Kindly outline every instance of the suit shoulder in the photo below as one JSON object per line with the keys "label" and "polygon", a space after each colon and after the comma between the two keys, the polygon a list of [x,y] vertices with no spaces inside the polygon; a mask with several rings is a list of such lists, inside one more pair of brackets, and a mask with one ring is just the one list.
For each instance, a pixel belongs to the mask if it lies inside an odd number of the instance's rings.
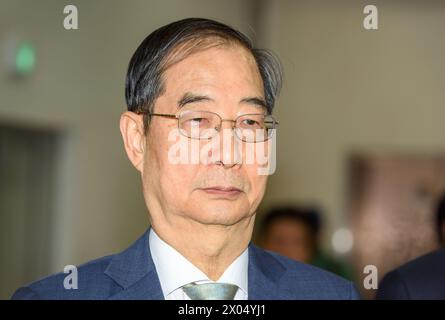
{"label": "suit shoulder", "polygon": [[443,285],[445,282],[445,275],[443,271],[445,268],[445,249],[441,249],[424,255],[410,261],[396,269],[397,274],[399,279],[403,279],[407,284],[412,285],[423,285],[427,283],[432,283],[437,282]]}
{"label": "suit shoulder", "polygon": [[304,285],[304,290],[308,299],[360,299],[359,295],[353,283],[339,276],[327,271],[314,266],[297,261],[269,251],[264,251],[265,253],[270,255],[274,258],[286,268],[286,272],[284,273],[280,282],[286,286],[289,290],[302,292]]}
{"label": "suit shoulder", "polygon": [[398,269],[396,269],[390,272],[389,272],[384,276],[379,285],[376,297],[377,300],[406,299],[410,299],[410,295],[409,291],[404,280],[401,276]]}
{"label": "suit shoulder", "polygon": [[[88,262],[78,266],[73,266],[76,268],[67,268],[67,273],[61,272],[45,277],[29,284],[17,290],[12,297],[12,299],[88,299],[102,299],[101,292],[106,292],[105,288],[109,289],[115,283],[104,273],[114,255],[109,255]],[[77,278],[77,289],[66,289],[64,283],[66,278],[71,276],[71,279]]]}
{"label": "suit shoulder", "polygon": [[434,251],[419,257],[415,259],[410,261],[404,265],[398,268],[399,272],[404,276],[409,276],[414,275],[418,276],[419,272],[427,276],[433,273],[440,272],[438,273],[442,274],[445,267],[445,248],[440,250]]}
{"label": "suit shoulder", "polygon": [[445,275],[443,271],[445,268],[445,249],[441,249],[427,254],[417,258],[393,270],[385,275],[380,283],[377,298],[382,299],[430,299],[445,298]]}
{"label": "suit shoulder", "polygon": [[328,271],[319,268],[315,266],[297,261],[273,252],[269,251],[264,251],[271,255],[286,267],[288,276],[292,276],[297,274],[306,278],[311,279],[315,278],[335,284],[342,285],[350,283],[345,279]]}

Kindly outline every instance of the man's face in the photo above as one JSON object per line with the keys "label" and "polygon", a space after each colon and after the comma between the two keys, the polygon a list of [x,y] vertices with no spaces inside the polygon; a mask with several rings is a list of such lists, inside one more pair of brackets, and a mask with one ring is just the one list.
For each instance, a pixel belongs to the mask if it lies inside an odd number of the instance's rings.
{"label": "man's face", "polygon": [[[257,208],[264,194],[268,176],[258,174],[258,164],[245,164],[245,152],[237,153],[234,148],[235,144],[247,145],[231,134],[227,137],[233,142],[228,147],[223,147],[223,137],[228,138],[221,133],[209,140],[194,140],[200,150],[211,141],[221,143],[217,149],[221,157],[208,163],[190,164],[174,164],[169,157],[169,149],[177,142],[168,140],[169,135],[178,125],[178,120],[154,116],[151,120],[146,139],[146,145],[142,169],[144,195],[150,212],[153,225],[164,223],[175,224],[179,219],[197,222],[203,224],[232,225],[255,214]],[[234,120],[239,115],[266,112],[263,107],[250,98],[264,99],[263,83],[254,59],[245,49],[237,46],[225,46],[212,48],[191,55],[167,69],[164,74],[164,92],[155,102],[154,113],[177,114],[181,111],[190,110],[209,111],[219,114],[221,118]],[[223,122],[222,129],[231,129],[233,122]],[[255,143],[255,148],[268,143]],[[180,100],[187,102],[181,106],[177,105]],[[186,138],[187,143],[191,147],[192,140]],[[198,95],[200,99],[188,99]]]}
{"label": "man's face", "polygon": [[305,223],[296,221],[291,219],[280,219],[272,223],[264,236],[263,243],[264,248],[278,253],[288,257],[302,262],[309,263],[313,257],[315,248],[314,243],[314,238],[315,236],[310,229]]}

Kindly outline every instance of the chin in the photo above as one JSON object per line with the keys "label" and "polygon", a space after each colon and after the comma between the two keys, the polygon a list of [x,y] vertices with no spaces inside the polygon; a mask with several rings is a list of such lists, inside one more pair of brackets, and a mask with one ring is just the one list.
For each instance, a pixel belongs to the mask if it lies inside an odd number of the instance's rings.
{"label": "chin", "polygon": [[215,202],[200,206],[201,207],[197,208],[193,215],[195,220],[201,223],[206,224],[224,225],[226,226],[233,225],[248,217],[249,213],[248,209],[243,210],[240,206],[232,205],[234,204],[220,203],[223,201],[215,201]]}

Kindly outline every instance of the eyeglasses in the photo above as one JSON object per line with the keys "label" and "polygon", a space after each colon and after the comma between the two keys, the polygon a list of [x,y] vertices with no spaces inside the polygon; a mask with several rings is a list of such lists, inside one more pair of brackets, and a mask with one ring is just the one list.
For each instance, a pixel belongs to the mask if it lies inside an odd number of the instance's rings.
{"label": "eyeglasses", "polygon": [[159,116],[173,119],[177,119],[179,132],[183,135],[191,139],[205,140],[210,139],[217,135],[222,126],[222,122],[233,122],[232,128],[237,136],[241,141],[254,143],[266,141],[271,138],[273,131],[279,123],[273,116],[265,114],[246,114],[238,116],[235,120],[223,119],[216,113],[208,111],[183,110],[178,115],[172,114],[151,113],[146,111],[138,111],[137,114],[146,114],[150,116]]}

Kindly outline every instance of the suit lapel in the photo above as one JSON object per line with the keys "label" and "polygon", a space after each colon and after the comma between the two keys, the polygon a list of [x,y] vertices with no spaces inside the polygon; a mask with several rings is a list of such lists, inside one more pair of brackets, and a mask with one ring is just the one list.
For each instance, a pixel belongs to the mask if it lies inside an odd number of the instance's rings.
{"label": "suit lapel", "polygon": [[151,255],[149,248],[149,228],[141,238],[140,238],[129,248],[118,255],[114,256],[105,272],[111,278],[123,288],[112,295],[108,299],[144,299],[163,300],[164,298],[161,287]]}
{"label": "suit lapel", "polygon": [[[105,272],[111,278],[122,288],[110,295],[109,299],[122,299],[163,300],[164,298],[158,276],[151,255],[149,248],[149,229],[130,248],[113,257]],[[286,269],[281,263],[270,254],[265,251],[258,248],[254,245],[250,244],[249,249],[248,284],[248,296],[249,300],[258,300],[295,299],[294,295],[286,290],[280,288],[279,281]]]}
{"label": "suit lapel", "polygon": [[279,281],[282,276],[286,272],[286,268],[270,254],[265,251],[258,248],[254,245],[250,243],[249,250],[248,286],[248,300],[266,300],[295,299],[292,293],[280,288]]}

